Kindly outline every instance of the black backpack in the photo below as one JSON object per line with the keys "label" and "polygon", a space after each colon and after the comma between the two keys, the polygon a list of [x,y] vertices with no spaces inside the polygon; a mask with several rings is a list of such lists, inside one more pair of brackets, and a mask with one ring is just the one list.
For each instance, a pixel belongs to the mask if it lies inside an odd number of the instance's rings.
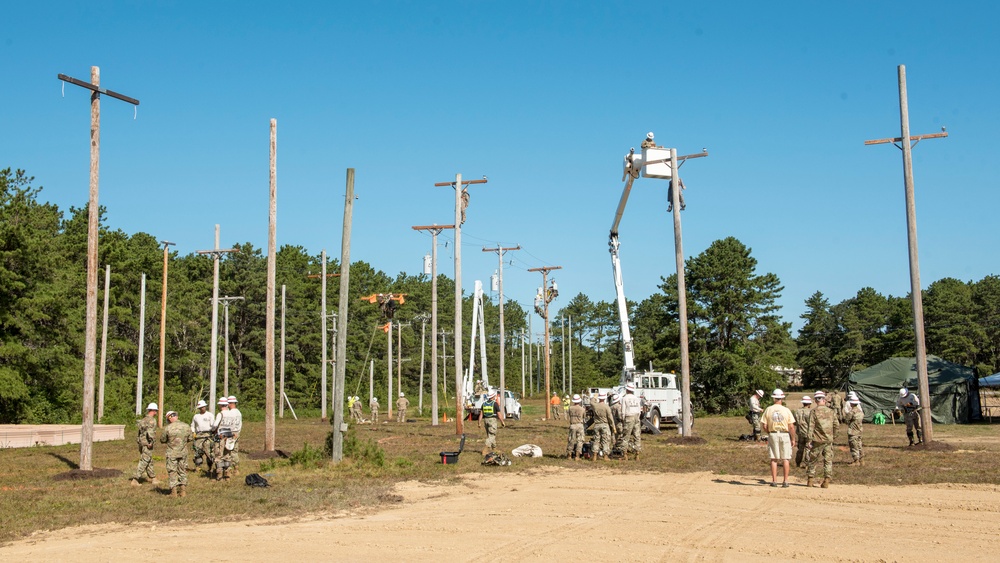
{"label": "black backpack", "polygon": [[247,486],[256,487],[269,487],[269,483],[264,477],[257,473],[253,473],[245,476],[245,482]]}

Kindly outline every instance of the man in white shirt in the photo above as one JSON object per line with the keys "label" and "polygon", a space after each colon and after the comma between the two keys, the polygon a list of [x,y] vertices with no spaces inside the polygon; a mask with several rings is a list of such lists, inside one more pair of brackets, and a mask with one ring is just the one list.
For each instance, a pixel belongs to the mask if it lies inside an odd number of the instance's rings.
{"label": "man in white shirt", "polygon": [[237,406],[238,402],[235,396],[228,396],[229,409],[230,427],[233,433],[232,442],[233,440],[233,447],[231,453],[231,475],[237,474],[239,463],[239,438],[242,427],[242,414]]}
{"label": "man in white shirt", "polygon": [[213,460],[213,451],[211,437],[213,422],[213,414],[207,411],[207,404],[204,400],[200,400],[197,404],[198,413],[193,418],[191,424],[191,430],[195,437],[194,444],[194,461],[196,468],[200,467],[203,461],[207,461],[206,468],[210,473]]}

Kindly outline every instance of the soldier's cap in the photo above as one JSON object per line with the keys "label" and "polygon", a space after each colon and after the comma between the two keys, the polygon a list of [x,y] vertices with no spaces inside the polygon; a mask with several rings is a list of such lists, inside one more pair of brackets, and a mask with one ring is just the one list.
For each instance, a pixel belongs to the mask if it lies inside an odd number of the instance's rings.
{"label": "soldier's cap", "polygon": [[818,400],[821,399],[825,399],[826,395],[823,391],[818,391],[814,393],[814,399]]}
{"label": "soldier's cap", "polygon": [[236,397],[234,396],[229,396],[227,400],[228,400],[229,403],[236,403],[238,402]]}
{"label": "soldier's cap", "polygon": [[804,395],[800,401],[804,404],[812,404],[812,402],[813,402],[811,397],[807,395]]}
{"label": "soldier's cap", "polygon": [[155,403],[150,403],[147,407],[147,411],[158,411],[159,409],[157,404]]}
{"label": "soldier's cap", "polygon": [[208,407],[206,401],[202,400],[198,400],[200,401],[196,404],[196,408]]}
{"label": "soldier's cap", "polygon": [[764,395],[764,391],[759,389],[755,391],[755,392],[758,397],[763,397]]}
{"label": "soldier's cap", "polygon": [[169,411],[166,413],[166,417],[169,418],[172,416],[176,417],[177,415],[178,414],[174,411]]}
{"label": "soldier's cap", "polygon": [[228,405],[228,399],[223,397],[224,398],[220,398],[217,403],[219,405]]}

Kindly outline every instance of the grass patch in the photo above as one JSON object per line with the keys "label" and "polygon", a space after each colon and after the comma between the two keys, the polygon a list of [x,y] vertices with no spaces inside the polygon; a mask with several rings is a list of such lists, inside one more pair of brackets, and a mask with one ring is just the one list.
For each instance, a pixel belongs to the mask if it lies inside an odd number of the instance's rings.
{"label": "grass patch", "polygon": [[[77,468],[79,446],[41,447],[3,450],[0,454],[0,544],[37,531],[89,524],[186,521],[196,513],[205,521],[292,516],[365,509],[403,501],[391,489],[397,481],[454,479],[457,474],[494,472],[498,469],[479,465],[486,433],[473,422],[465,422],[466,448],[456,465],[442,466],[439,451],[457,451],[460,439],[453,420],[433,427],[428,418],[416,415],[417,422],[353,426],[344,437],[344,463],[330,464],[330,425],[317,419],[277,420],[275,448],[291,453],[287,458],[251,459],[251,454],[263,449],[263,423],[246,421],[241,438],[241,474],[262,473],[273,487],[258,491],[244,485],[241,477],[225,484],[212,482],[189,463],[188,497],[181,499],[167,497],[166,485],[130,487],[128,483],[139,457],[130,440],[94,443],[94,465],[122,472],[119,476],[100,479],[55,479]],[[513,472],[554,465],[593,471],[596,478],[620,478],[622,473],[634,471],[684,472],[711,471],[721,475],[764,475],[768,473],[766,446],[736,440],[749,429],[742,417],[696,418],[694,439],[680,438],[672,426],[659,436],[644,435],[641,461],[581,464],[561,458],[566,449],[567,421],[542,421],[528,414],[544,412],[542,399],[526,400],[523,420],[509,420],[498,436],[499,449],[505,453],[522,444],[536,444],[544,450],[544,458],[514,458]],[[902,425],[865,426],[865,467],[849,466],[846,432],[838,435],[834,477],[838,484],[907,485],[946,482],[1000,484],[994,463],[1000,451],[997,425],[935,425],[935,440],[950,449],[909,447]],[[162,445],[157,444],[155,467],[159,478],[166,482]],[[205,506],[227,506],[225,511],[203,511]],[[805,469],[794,468],[792,473],[803,478]]]}

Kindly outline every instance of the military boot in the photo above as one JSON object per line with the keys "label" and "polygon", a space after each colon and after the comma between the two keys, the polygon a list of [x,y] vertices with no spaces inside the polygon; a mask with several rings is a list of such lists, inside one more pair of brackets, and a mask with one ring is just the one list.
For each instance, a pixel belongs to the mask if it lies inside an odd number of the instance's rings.
{"label": "military boot", "polygon": [[830,478],[824,478],[820,486],[822,488],[829,488],[829,487],[831,480]]}
{"label": "military boot", "polygon": [[175,488],[171,488],[170,491],[169,496],[173,497],[177,497],[178,496],[177,487],[173,487]]}
{"label": "military boot", "polygon": [[186,486],[182,484],[183,485],[178,485],[177,490],[178,488],[177,496],[181,497],[185,497],[186,495]]}
{"label": "military boot", "polygon": [[865,465],[864,460],[863,458],[862,458],[858,460],[858,465],[863,467]]}
{"label": "military boot", "polygon": [[130,482],[130,485],[134,487],[139,487],[140,485],[139,481],[135,478],[132,478]]}
{"label": "military boot", "polygon": [[806,486],[809,488],[814,487],[813,477],[808,477],[807,480]]}
{"label": "military boot", "polygon": [[151,479],[151,484],[154,486],[159,484],[158,478],[154,477]]}
{"label": "military boot", "polygon": [[637,461],[638,461],[640,456],[640,451],[639,453],[638,451],[634,453],[634,460]]}

